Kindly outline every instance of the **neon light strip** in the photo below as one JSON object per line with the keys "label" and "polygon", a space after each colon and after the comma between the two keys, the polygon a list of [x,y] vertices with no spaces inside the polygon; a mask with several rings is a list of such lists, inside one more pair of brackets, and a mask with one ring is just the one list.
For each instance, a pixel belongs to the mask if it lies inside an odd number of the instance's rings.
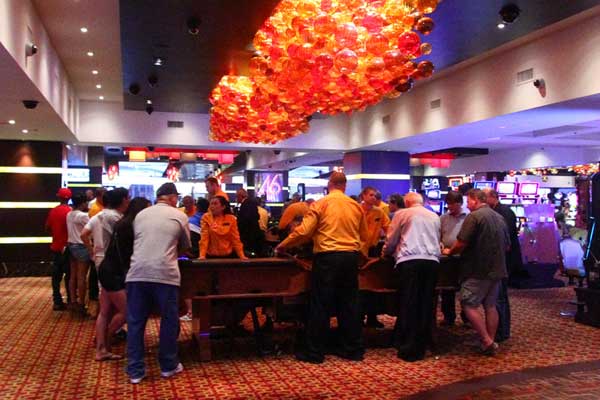
{"label": "neon light strip", "polygon": [[0,244],[27,244],[48,243],[52,243],[52,237],[0,237]]}
{"label": "neon light strip", "polygon": [[93,183],[68,183],[67,186],[69,187],[73,187],[77,188],[82,187],[102,187],[102,184],[98,183],[97,184]]}
{"label": "neon light strip", "polygon": [[0,202],[0,209],[48,209],[53,208],[59,205],[59,202]]}
{"label": "neon light strip", "polygon": [[374,180],[410,180],[410,174],[354,174],[352,175],[347,175],[347,180],[371,179]]}
{"label": "neon light strip", "polygon": [[268,206],[279,207],[283,207],[284,205],[284,203],[273,203],[267,202],[266,205]]}
{"label": "neon light strip", "polygon": [[14,167],[0,166],[0,173],[10,173],[31,174],[63,174],[63,168],[57,167]]}

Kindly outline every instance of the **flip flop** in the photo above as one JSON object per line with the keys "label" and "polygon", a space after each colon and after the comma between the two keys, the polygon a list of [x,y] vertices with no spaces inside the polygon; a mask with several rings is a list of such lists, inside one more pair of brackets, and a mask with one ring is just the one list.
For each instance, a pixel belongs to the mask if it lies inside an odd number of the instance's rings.
{"label": "flip flop", "polygon": [[106,353],[100,357],[96,357],[95,360],[101,362],[101,361],[118,360],[122,359],[123,357],[120,355],[115,354],[111,353]]}

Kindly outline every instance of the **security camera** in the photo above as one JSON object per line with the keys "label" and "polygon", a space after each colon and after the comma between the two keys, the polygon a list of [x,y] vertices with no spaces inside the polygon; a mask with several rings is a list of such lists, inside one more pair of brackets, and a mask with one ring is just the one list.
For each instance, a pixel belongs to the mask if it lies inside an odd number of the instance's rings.
{"label": "security camera", "polygon": [[39,103],[39,101],[35,100],[22,100],[23,104],[26,109],[35,109]]}
{"label": "security camera", "polygon": [[281,152],[281,150],[273,150],[273,152],[275,155],[279,155]]}
{"label": "security camera", "polygon": [[544,79],[537,79],[533,81],[533,85],[537,88],[540,89],[544,87],[545,87],[545,83]]}
{"label": "security camera", "polygon": [[200,20],[195,17],[191,17],[187,19],[186,24],[188,28],[188,32],[192,35],[198,35],[200,31],[199,28],[200,24]]}
{"label": "security camera", "polygon": [[129,87],[129,91],[131,94],[136,95],[140,93],[141,89],[138,83],[132,83]]}
{"label": "security camera", "polygon": [[499,14],[501,17],[503,22],[508,23],[513,23],[519,16],[521,11],[517,5],[511,3],[504,6],[500,9]]}
{"label": "security camera", "polygon": [[26,56],[29,57],[33,56],[33,55],[37,54],[38,50],[38,48],[35,44],[31,43],[27,43],[25,47]]}
{"label": "security camera", "polygon": [[148,78],[148,82],[149,86],[153,88],[157,86],[158,84],[158,77],[155,75],[150,75]]}
{"label": "security camera", "polygon": [[154,111],[154,109],[152,105],[147,105],[145,109],[145,111],[149,114],[147,115],[151,115]]}

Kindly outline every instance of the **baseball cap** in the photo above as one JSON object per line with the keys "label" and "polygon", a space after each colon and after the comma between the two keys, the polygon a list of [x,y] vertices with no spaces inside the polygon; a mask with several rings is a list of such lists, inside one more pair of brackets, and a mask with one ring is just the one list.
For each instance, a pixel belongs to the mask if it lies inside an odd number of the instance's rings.
{"label": "baseball cap", "polygon": [[72,197],[72,193],[70,189],[68,188],[60,188],[57,193],[56,196],[62,199],[69,199]]}
{"label": "baseball cap", "polygon": [[174,183],[168,182],[160,186],[156,193],[156,197],[164,196],[169,195],[178,195],[177,189]]}

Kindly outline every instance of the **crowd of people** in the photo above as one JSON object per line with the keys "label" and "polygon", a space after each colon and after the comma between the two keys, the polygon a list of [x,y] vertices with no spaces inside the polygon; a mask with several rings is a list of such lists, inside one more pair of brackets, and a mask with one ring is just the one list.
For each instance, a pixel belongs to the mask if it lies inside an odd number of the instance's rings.
{"label": "crowd of people", "polygon": [[[498,202],[496,191],[471,189],[467,193],[449,192],[446,198],[448,212],[440,217],[424,205],[423,195],[414,192],[390,195],[386,205],[376,187],[364,187],[357,199],[346,195],[346,176],[340,172],[333,172],[329,180],[328,195],[316,201],[303,201],[296,195],[287,203],[277,226],[281,240],[275,250],[280,253],[311,242],[313,258],[305,340],[297,345],[296,359],[319,364],[331,350],[326,342],[331,314],[337,316],[339,339],[333,351],[338,356],[355,361],[362,360],[365,351],[361,327],[383,328],[377,316],[380,311],[377,295],[359,292],[358,283],[359,266],[368,260],[392,258],[399,297],[392,341],[400,358],[407,361],[422,360],[431,342],[432,326],[435,322],[434,301],[440,268],[457,271],[462,320],[472,326],[480,336],[482,354],[495,355],[501,342],[510,337],[510,311],[506,287],[508,272],[518,269],[518,242],[514,233],[514,214]],[[176,352],[180,320],[191,321],[191,299],[184,299],[186,314],[179,318],[179,288],[181,281],[177,258],[183,255],[196,258],[246,258],[267,255],[265,244],[269,215],[261,201],[253,198],[242,188],[236,192],[237,207],[231,208],[228,197],[215,178],[207,178],[207,198],[183,197],[180,205],[176,185],[166,182],[157,191],[154,206],[145,198],[130,199],[127,189],[97,190],[95,195],[73,195],[69,189],[61,188],[57,194],[61,204],[50,211],[46,224],[53,237],[51,248],[54,255],[52,282],[54,310],[68,309],[81,317],[90,312],[95,300],[100,299],[96,322],[96,361],[121,359],[121,355],[110,352],[114,337],[127,336],[127,371],[132,383],[140,383],[146,375],[144,360],[144,330],[151,311],[158,310],[161,315],[158,356],[162,377],[170,377],[184,370]],[[453,325],[456,318],[455,289],[441,290],[444,324]],[[63,277],[67,283],[67,305],[63,301],[60,288]],[[466,197],[468,210],[462,206]]]}

